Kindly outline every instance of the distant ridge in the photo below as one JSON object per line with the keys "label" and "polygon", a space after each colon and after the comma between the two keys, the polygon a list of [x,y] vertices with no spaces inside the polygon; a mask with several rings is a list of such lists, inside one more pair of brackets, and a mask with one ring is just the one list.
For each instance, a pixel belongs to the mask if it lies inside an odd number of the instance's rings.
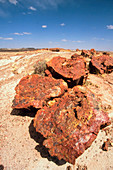
{"label": "distant ridge", "polygon": [[54,52],[68,51],[72,51],[70,49],[58,48],[0,48],[0,52],[19,52],[30,51],[43,50],[48,50]]}
{"label": "distant ridge", "polygon": [[16,48],[18,49],[14,48],[16,49],[10,48],[0,48],[0,52],[15,52],[28,51],[34,51],[38,49],[32,48],[18,48],[20,49]]}

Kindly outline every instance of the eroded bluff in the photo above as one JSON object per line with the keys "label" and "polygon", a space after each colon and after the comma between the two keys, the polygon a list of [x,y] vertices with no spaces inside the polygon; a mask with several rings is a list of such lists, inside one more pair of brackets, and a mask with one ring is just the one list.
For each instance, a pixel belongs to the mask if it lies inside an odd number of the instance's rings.
{"label": "eroded bluff", "polygon": [[34,126],[36,129],[36,131],[41,133],[46,139],[43,144],[48,148],[49,148],[49,153],[53,156],[57,156],[59,160],[63,159],[70,163],[74,164],[75,162],[75,158],[76,158],[82,154],[92,143],[97,136],[98,133],[101,127],[104,126],[108,125],[110,123],[108,115],[99,108],[98,102],[95,98],[95,95],[88,89],[84,87],[80,86],[77,86],[73,88],[68,90],[61,98],[57,98],[50,102],[49,100],[48,105],[49,106],[44,106],[42,109],[38,110],[36,115],[34,119]]}
{"label": "eroded bluff", "polygon": [[43,107],[47,102],[48,101],[52,98],[61,96],[66,91],[68,87],[67,88],[67,83],[60,79],[57,80],[51,77],[41,77],[41,76],[37,74],[33,74],[22,78],[19,83],[16,87],[15,89],[16,93],[15,97],[13,101],[13,105],[12,108],[18,108],[16,109],[24,108],[28,108],[31,106],[32,106],[38,109]]}

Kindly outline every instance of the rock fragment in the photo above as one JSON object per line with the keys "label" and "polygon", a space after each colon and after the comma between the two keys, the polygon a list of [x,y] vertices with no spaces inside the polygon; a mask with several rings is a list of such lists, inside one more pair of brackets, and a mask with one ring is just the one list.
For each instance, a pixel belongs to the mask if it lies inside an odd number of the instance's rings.
{"label": "rock fragment", "polygon": [[104,142],[102,146],[102,150],[104,151],[108,151],[108,147],[110,146],[111,148],[112,144],[112,141],[111,143],[110,139],[108,139],[105,141]]}
{"label": "rock fragment", "polygon": [[91,56],[91,52],[88,50],[82,50],[81,55],[85,56],[83,57],[87,57]]}
{"label": "rock fragment", "polygon": [[83,81],[86,80],[88,71],[87,73],[85,58],[81,57],[72,57],[71,59],[67,59],[63,57],[57,56],[59,57],[55,57],[51,59],[51,60],[47,62],[47,68],[51,73],[53,77],[58,78],[64,79],[68,84],[69,87],[73,87],[74,85],[83,84]]}
{"label": "rock fragment", "polygon": [[90,66],[90,72],[93,73],[101,73],[99,74],[107,73],[111,73],[113,70],[113,57],[112,57],[108,55],[102,55],[100,56],[93,56],[90,63],[89,68]]}
{"label": "rock fragment", "polygon": [[108,115],[99,108],[98,102],[99,101],[95,100],[95,95],[88,89],[84,87],[80,86],[75,86],[74,88],[70,89],[60,98],[56,98],[52,104],[52,105],[48,106],[44,106],[42,109],[38,110],[36,115],[34,119],[34,126],[36,129],[36,131],[41,133],[46,139],[43,144],[48,148],[49,148],[49,153],[53,156],[57,156],[59,160],[63,159],[68,162],[72,164],[75,164],[75,158],[76,158],[82,154],[92,143],[97,136],[97,135],[99,131],[100,127],[106,126],[111,123],[110,122]]}
{"label": "rock fragment", "polygon": [[55,80],[54,78],[50,77],[43,77],[37,74],[33,74],[35,75],[30,75],[22,78],[17,86],[16,85],[15,92],[16,90],[16,95],[14,99],[12,108],[16,108],[18,109],[23,108],[27,108],[31,106],[32,106],[36,108],[42,108],[46,103],[48,101],[52,98],[61,96],[67,89],[67,83],[60,79],[61,80]]}

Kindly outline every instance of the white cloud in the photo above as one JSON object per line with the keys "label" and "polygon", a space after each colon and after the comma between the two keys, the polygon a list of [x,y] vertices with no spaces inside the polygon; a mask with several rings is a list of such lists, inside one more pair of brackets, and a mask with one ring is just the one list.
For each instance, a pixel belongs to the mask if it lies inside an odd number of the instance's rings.
{"label": "white cloud", "polygon": [[65,26],[65,24],[63,23],[59,24],[62,26]]}
{"label": "white cloud", "polygon": [[49,40],[49,44],[52,44],[54,42],[50,41]]}
{"label": "white cloud", "polygon": [[26,12],[28,13],[22,12],[23,15],[27,15],[28,14],[29,15],[33,13],[31,12]]}
{"label": "white cloud", "polygon": [[60,41],[67,42],[67,40],[65,39],[63,39]]}
{"label": "white cloud", "polygon": [[19,36],[24,35],[30,35],[32,33],[28,32],[24,32],[20,33],[16,32],[12,34],[17,35],[21,35]]}
{"label": "white cloud", "polygon": [[8,38],[0,37],[1,40],[13,40],[13,38],[9,37],[11,38]]}
{"label": "white cloud", "polygon": [[30,6],[29,9],[33,11],[34,11],[38,10],[32,6]]}
{"label": "white cloud", "polygon": [[23,35],[23,33],[19,33],[18,34],[17,32],[12,34],[16,35]]}
{"label": "white cloud", "polygon": [[106,40],[103,38],[99,38],[95,37],[92,39],[97,40]]}
{"label": "white cloud", "polygon": [[107,25],[107,29],[113,29],[113,25]]}
{"label": "white cloud", "polygon": [[86,41],[77,40],[79,41],[71,41],[77,43],[82,43]]}
{"label": "white cloud", "polygon": [[23,32],[24,35],[30,35],[32,33],[28,32]]}
{"label": "white cloud", "polygon": [[9,0],[9,2],[15,5],[19,2],[16,0]]}
{"label": "white cloud", "polygon": [[47,25],[42,25],[42,28],[47,28]]}

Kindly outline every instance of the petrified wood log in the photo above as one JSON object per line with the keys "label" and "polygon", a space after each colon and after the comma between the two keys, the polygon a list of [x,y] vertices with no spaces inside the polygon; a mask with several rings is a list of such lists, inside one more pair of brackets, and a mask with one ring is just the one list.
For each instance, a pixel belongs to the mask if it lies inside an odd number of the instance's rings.
{"label": "petrified wood log", "polygon": [[73,164],[75,163],[75,158],[76,158],[82,154],[92,143],[97,136],[98,133],[100,128],[101,127],[110,123],[108,115],[99,108],[97,99],[96,101],[95,99],[95,95],[88,89],[84,87],[79,86],[75,86],[74,88],[68,90],[61,98],[57,98],[52,101],[52,105],[44,106],[42,109],[38,110],[36,115],[34,119],[34,126],[36,129],[36,131],[41,133],[46,139],[43,144],[48,148],[49,148],[49,153],[53,156],[57,156],[59,160],[63,159]]}
{"label": "petrified wood log", "polygon": [[90,63],[89,68],[90,66],[90,72],[93,73],[101,73],[101,74],[105,73],[109,73],[113,71],[113,57],[112,57],[108,55],[103,55],[101,56],[93,56]]}
{"label": "petrified wood log", "polygon": [[32,75],[30,75],[22,78],[19,83],[16,87],[15,90],[16,90],[16,94],[15,99],[14,99],[12,108],[18,108],[16,109],[23,108],[27,108],[31,106],[32,106],[36,108],[42,108],[46,103],[46,102],[52,98],[60,96],[66,91],[68,87],[67,88],[67,83],[60,79],[61,80],[55,80],[54,78],[50,77],[41,77],[40,75],[36,74]]}
{"label": "petrified wood log", "polygon": [[58,56],[51,59],[51,60],[47,62],[47,69],[52,73],[53,77],[57,78],[61,78],[65,80],[68,83],[69,87],[73,87],[75,85],[81,84],[83,83],[83,79],[85,80],[87,77],[87,73],[89,72],[87,72],[85,59],[80,57],[73,58],[73,56],[71,59],[67,59],[63,57]]}
{"label": "petrified wood log", "polygon": [[87,57],[91,56],[91,52],[88,50],[82,50],[81,55],[85,56],[83,57]]}

